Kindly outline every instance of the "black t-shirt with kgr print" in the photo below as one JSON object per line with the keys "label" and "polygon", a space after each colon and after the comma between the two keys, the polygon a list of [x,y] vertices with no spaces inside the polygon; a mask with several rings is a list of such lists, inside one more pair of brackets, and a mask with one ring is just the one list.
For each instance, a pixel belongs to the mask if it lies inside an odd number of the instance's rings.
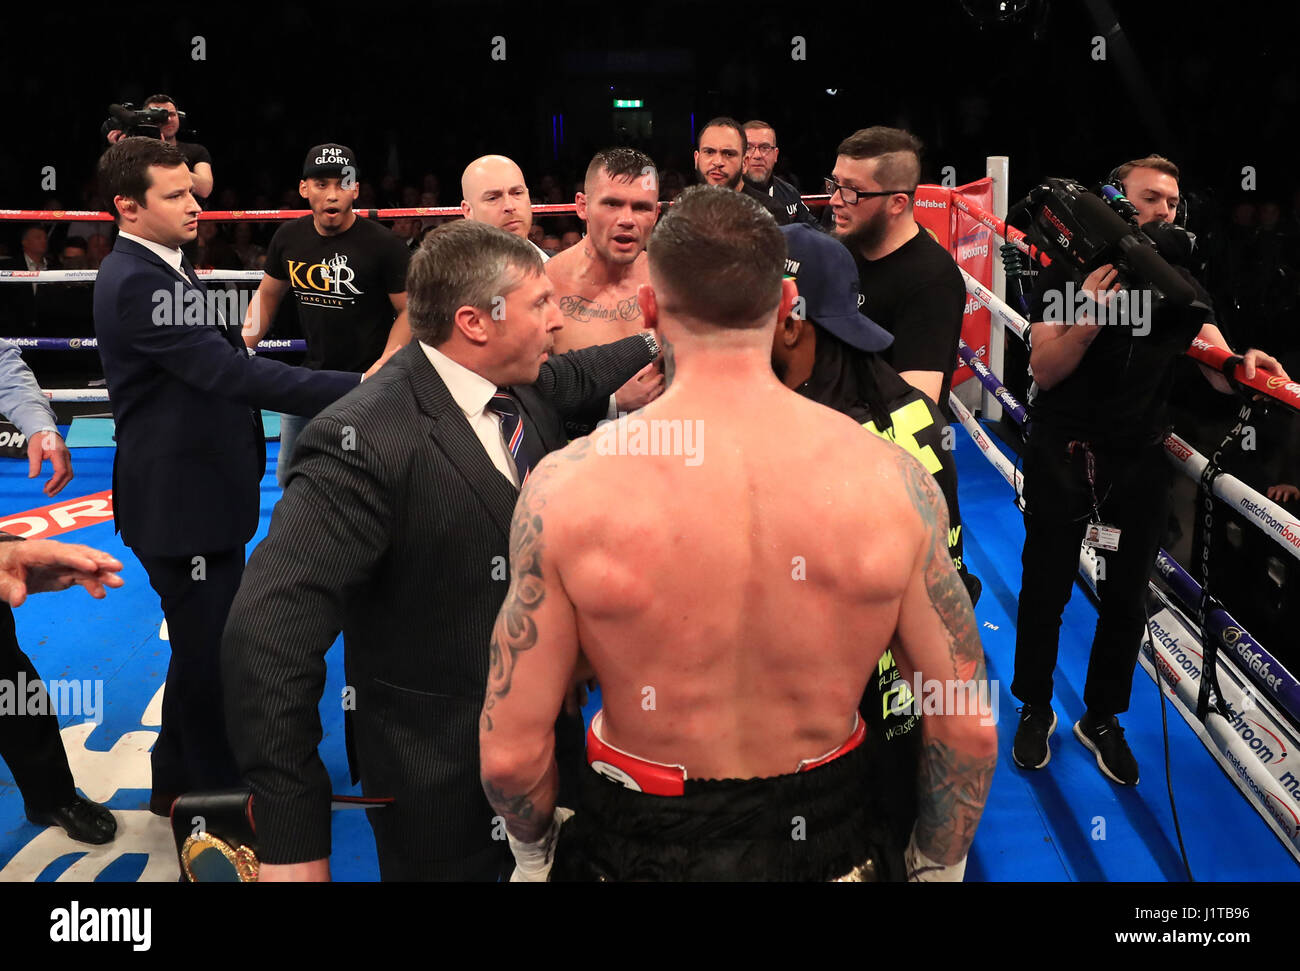
{"label": "black t-shirt with kgr print", "polygon": [[359,217],[347,231],[333,236],[320,236],[309,215],[283,225],[274,235],[267,250],[266,274],[289,284],[296,299],[298,319],[308,346],[304,367],[363,372],[382,355],[395,315],[389,295],[405,292],[405,276],[410,253],[400,238],[378,223]]}

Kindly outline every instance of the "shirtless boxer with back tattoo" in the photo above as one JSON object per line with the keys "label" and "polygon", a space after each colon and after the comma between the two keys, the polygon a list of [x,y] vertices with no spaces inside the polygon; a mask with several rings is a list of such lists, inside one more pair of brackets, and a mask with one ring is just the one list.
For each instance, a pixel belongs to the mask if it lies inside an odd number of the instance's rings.
{"label": "shirtless boxer with back tattoo", "polygon": [[[649,249],[651,283],[639,292],[640,306],[671,362],[668,391],[648,406],[551,455],[534,469],[517,505],[511,540],[512,578],[490,645],[490,675],[479,731],[484,789],[506,826],[518,865],[513,879],[879,879],[900,877],[860,793],[868,781],[857,705],[877,661],[888,647],[904,674],[960,686],[985,677],[982,651],[967,594],[946,551],[946,506],[932,475],[897,446],[864,434],[857,422],[784,388],[771,369],[773,327],[788,315],[798,292],[782,275],[787,248],[772,218],[754,200],[722,188],[689,189],[656,228]],[[925,718],[918,816],[902,869],[909,879],[960,879],[997,760],[995,729],[969,708]],[[552,727],[571,683],[593,669],[605,704],[588,733],[588,764],[576,817],[556,812]],[[695,429],[694,450],[663,448],[686,441],[685,422]]]}
{"label": "shirtless boxer with back tattoo", "polygon": [[[586,172],[583,190],[575,198],[577,216],[586,223],[587,233],[583,241],[555,256],[545,267],[565,326],[556,334],[556,353],[612,342],[639,332],[646,326],[637,299],[638,288],[649,282],[645,250],[658,214],[658,181],[655,166],[649,156],[630,148],[615,148],[596,153]],[[651,365],[619,391],[620,406],[639,407],[657,394],[663,382],[658,367]]]}

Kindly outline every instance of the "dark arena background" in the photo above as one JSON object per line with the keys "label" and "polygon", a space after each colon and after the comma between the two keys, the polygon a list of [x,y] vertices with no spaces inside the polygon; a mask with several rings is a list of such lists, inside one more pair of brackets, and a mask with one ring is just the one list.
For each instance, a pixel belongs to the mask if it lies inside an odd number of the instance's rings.
{"label": "dark arena background", "polygon": [[[362,209],[408,238],[453,215],[381,212],[459,207],[461,170],[478,155],[506,154],[523,168],[534,205],[570,206],[593,151],[620,144],[642,149],[658,164],[662,203],[695,180],[692,152],[699,127],[717,115],[769,121],[779,136],[778,175],[797,186],[819,213],[840,140],[872,124],[907,128],[924,142],[922,181],[944,190],[983,180],[990,156],[1010,159],[1002,187],[1012,203],[1048,177],[1068,177],[1093,188],[1119,163],[1156,152],[1177,163],[1203,282],[1231,347],[1264,349],[1300,376],[1300,176],[1295,155],[1300,89],[1296,12],[1272,5],[1199,5],[1111,0],[928,0],[899,4],[653,4],[325,3],[47,6],[7,12],[0,86],[0,266],[23,270],[22,234],[34,224],[47,231],[49,269],[94,269],[95,253],[57,262],[69,239],[110,233],[111,224],[56,214],[102,209],[93,180],[109,106],[166,92],[185,115],[179,138],[208,148],[215,185],[203,208],[221,213],[304,209],[297,185],[306,147],[334,141],[356,149]],[[1064,616],[1056,693],[1062,724],[1046,771],[1023,773],[1010,758],[1017,701],[1010,693],[1024,531],[1007,478],[1021,448],[1020,426],[967,368],[953,382],[972,419],[953,421],[968,565],[985,586],[976,612],[998,708],[999,765],[966,872],[966,882],[1216,882],[1293,882],[1300,873],[1300,682],[1300,515],[1297,386],[1252,389],[1273,401],[1250,459],[1225,468],[1239,485],[1216,492],[1211,576],[1226,619],[1197,616],[1201,550],[1196,455],[1211,458],[1235,421],[1242,397],[1214,393],[1187,359],[1172,394],[1180,473],[1151,598],[1157,644],[1144,649],[1124,725],[1144,776],[1136,789],[1106,781],[1067,728],[1079,715],[1097,604],[1082,576]],[[168,655],[157,594],[111,524],[113,429],[93,331],[89,281],[20,282],[0,279],[0,337],[17,340],[41,387],[52,391],[77,478],[53,503],[29,477],[22,446],[0,461],[0,530],[94,545],[123,560],[126,585],[99,602],[78,591],[34,597],[15,611],[19,642],[45,678],[90,679],[103,687],[101,712],[60,715],[64,743],[80,791],[115,812],[116,841],[92,848],[28,821],[12,778],[0,768],[0,882],[176,881],[178,864],[166,821],[149,813],[149,751],[156,736]],[[252,292],[277,220],[201,222],[194,266],[243,273],[230,292]],[[362,812],[334,813],[333,878],[376,881],[375,843]],[[1026,400],[1026,349],[1012,329],[985,325],[976,354],[1017,402]],[[350,793],[338,696],[344,685],[341,642],[330,652],[321,751],[338,793]],[[1218,673],[1230,717],[1195,713],[1205,642],[1219,639]],[[538,214],[540,245],[556,251],[578,243],[584,227],[571,213]],[[279,419],[267,412],[268,460],[257,545],[280,493],[274,475]],[[961,238],[984,246],[990,275],[1003,240],[976,225]],[[289,300],[268,338],[302,338]],[[1167,757],[1177,821],[1162,777]]]}

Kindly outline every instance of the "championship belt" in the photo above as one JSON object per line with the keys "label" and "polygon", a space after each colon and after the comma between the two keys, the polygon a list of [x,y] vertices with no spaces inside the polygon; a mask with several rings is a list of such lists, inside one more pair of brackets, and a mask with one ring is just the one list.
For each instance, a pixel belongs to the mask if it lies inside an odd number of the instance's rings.
{"label": "championship belt", "polygon": [[[182,874],[187,882],[257,882],[260,867],[259,850],[253,812],[253,794],[248,787],[188,793],[177,798],[171,807],[170,820]],[[374,799],[337,795],[332,797],[331,808],[378,808],[393,803],[392,797]]]}

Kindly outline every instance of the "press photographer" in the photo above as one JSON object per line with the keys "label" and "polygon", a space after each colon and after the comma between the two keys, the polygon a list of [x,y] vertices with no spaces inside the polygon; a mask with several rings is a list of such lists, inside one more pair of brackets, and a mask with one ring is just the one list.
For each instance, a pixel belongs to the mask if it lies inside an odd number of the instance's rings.
{"label": "press photographer", "polygon": [[[1180,200],[1177,168],[1168,159],[1154,155],[1119,166],[1110,185],[1093,194],[1070,180],[1048,180],[1015,208],[1031,212],[1030,241],[1048,253],[1053,263],[1039,274],[1029,309],[1030,419],[1023,453],[1026,532],[1012,693],[1023,703],[1012,756],[1021,769],[1040,769],[1050,761],[1049,739],[1058,722],[1051,703],[1061,617],[1070,596],[1084,536],[1098,553],[1100,605],[1084,693],[1086,709],[1073,734],[1095,755],[1100,771],[1117,784],[1137,785],[1140,771],[1116,717],[1128,709],[1132,678],[1146,621],[1144,602],[1146,585],[1166,521],[1172,471],[1162,450],[1174,364],[1197,336],[1232,353],[1216,324],[1209,297],[1183,265],[1194,251],[1194,237],[1176,225]],[[1280,375],[1285,372],[1273,357],[1252,348],[1241,357],[1248,379],[1258,370]],[[1225,376],[1202,369],[1218,391],[1232,391]]]}

